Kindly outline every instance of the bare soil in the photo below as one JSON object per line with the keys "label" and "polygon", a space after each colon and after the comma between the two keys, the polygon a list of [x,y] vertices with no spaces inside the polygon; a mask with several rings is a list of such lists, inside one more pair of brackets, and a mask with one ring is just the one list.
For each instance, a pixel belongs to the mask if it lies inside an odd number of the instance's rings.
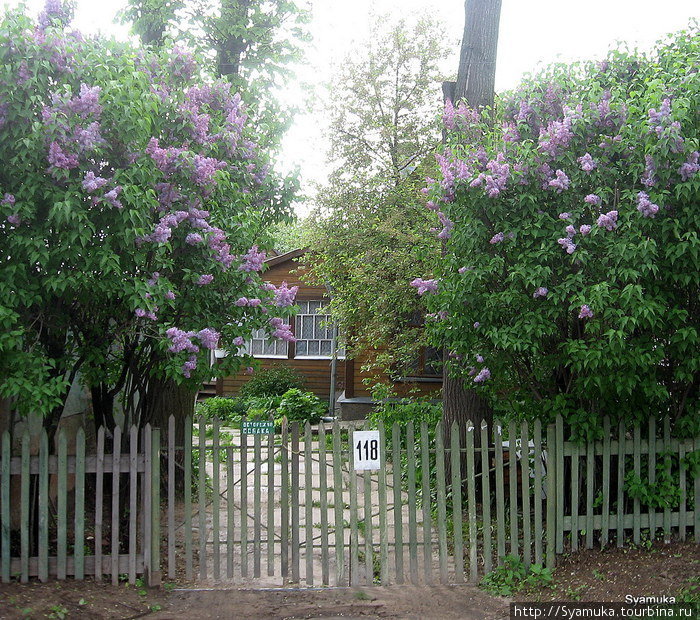
{"label": "bare soil", "polygon": [[[474,586],[399,586],[349,589],[227,589],[201,590],[172,588],[150,589],[123,585],[117,586],[91,581],[79,582],[69,581],[44,584],[0,584],[0,618],[58,618],[121,619],[147,617],[154,620],[184,618],[188,620],[207,619],[363,618],[446,619],[484,620],[507,618],[510,599],[492,597]],[[555,573],[553,586],[517,595],[513,600],[570,601],[623,601],[626,595],[639,596],[676,595],[700,574],[700,545],[692,543],[675,543],[670,545],[657,544],[648,548],[584,551],[562,558]]]}

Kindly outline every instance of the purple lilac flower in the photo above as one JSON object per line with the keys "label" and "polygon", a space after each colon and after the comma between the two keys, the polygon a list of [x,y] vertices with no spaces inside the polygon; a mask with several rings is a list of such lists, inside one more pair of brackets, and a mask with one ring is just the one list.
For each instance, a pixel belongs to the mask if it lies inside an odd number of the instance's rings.
{"label": "purple lilac flower", "polygon": [[96,121],[91,123],[86,127],[76,127],[73,132],[72,139],[74,143],[78,145],[80,152],[92,151],[95,147],[104,143],[105,142],[100,133],[100,124]]}
{"label": "purple lilac flower", "polygon": [[94,172],[88,171],[85,176],[82,182],[82,188],[91,193],[96,191],[108,183],[108,180],[104,178],[96,176]]}
{"label": "purple lilac flower", "polygon": [[197,337],[204,348],[212,350],[216,348],[218,344],[220,338],[220,334],[216,331],[210,328],[204,328],[197,333]]}
{"label": "purple lilac flower", "polygon": [[570,187],[570,181],[566,174],[558,168],[555,172],[556,177],[548,182],[548,186],[556,189],[559,194]]}
{"label": "purple lilac flower", "polygon": [[589,204],[596,205],[600,205],[602,202],[602,200],[598,195],[594,194],[588,194],[584,199],[585,202]]}
{"label": "purple lilac flower", "polygon": [[199,347],[192,342],[192,338],[196,336],[196,332],[192,331],[187,331],[181,330],[175,327],[170,327],[166,332],[167,337],[171,340],[171,344],[168,350],[174,353],[178,353],[185,350],[191,353],[195,353],[199,351]]}
{"label": "purple lilac flower", "polygon": [[455,224],[442,212],[438,212],[438,216],[439,220],[443,227],[441,231],[438,233],[437,238],[443,240],[448,240],[451,236],[451,231]]}
{"label": "purple lilac flower", "polygon": [[197,359],[196,355],[191,355],[188,359],[182,366],[182,373],[185,378],[191,378],[191,371],[195,369],[197,365]]}
{"label": "purple lilac flower", "polygon": [[287,282],[283,281],[279,287],[275,289],[274,296],[274,304],[278,307],[286,307],[290,306],[294,303],[296,295],[298,292],[299,287],[297,286],[288,287]]}
{"label": "purple lilac flower", "polygon": [[582,169],[586,172],[590,172],[596,168],[597,164],[590,154],[588,152],[583,155],[576,160],[580,163]]}
{"label": "purple lilac flower", "polygon": [[416,278],[410,282],[410,286],[416,287],[418,295],[423,295],[427,293],[433,294],[437,292],[438,285],[438,281],[435,279],[429,279],[425,280],[421,278]]}
{"label": "purple lilac flower", "polygon": [[645,217],[654,217],[659,210],[659,206],[651,202],[649,196],[645,192],[641,191],[638,194],[638,203],[637,210]]}
{"label": "purple lilac flower", "polygon": [[473,326],[476,330],[477,329],[480,327],[480,322],[476,321],[478,322],[474,322]]}
{"label": "purple lilac flower", "polygon": [[203,238],[201,234],[197,233],[190,233],[185,237],[185,242],[190,245],[195,245],[203,242]]}
{"label": "purple lilac flower", "polygon": [[502,124],[502,138],[504,142],[516,142],[520,140],[521,136],[515,123],[508,122]]}
{"label": "purple lilac flower", "polygon": [[246,367],[245,372],[245,374],[251,375],[254,374],[254,368],[249,366],[250,367]]}
{"label": "purple lilac flower", "polygon": [[463,274],[473,269],[474,268],[463,266],[458,269],[458,273],[461,274]]}
{"label": "purple lilac flower", "polygon": [[559,214],[558,217],[560,220],[564,220],[571,219],[572,216],[571,213],[567,212],[563,212]]}
{"label": "purple lilac flower", "polygon": [[678,172],[681,177],[682,181],[687,181],[700,170],[700,166],[698,163],[700,157],[700,153],[697,151],[693,151],[689,156],[686,162],[682,164],[678,171]]}
{"label": "purple lilac flower", "polygon": [[142,318],[146,316],[147,312],[145,309],[141,308],[137,308],[135,311],[135,315],[140,318]]}
{"label": "purple lilac flower", "polygon": [[446,129],[452,132],[455,128],[455,116],[456,112],[453,104],[451,100],[447,99],[445,103],[442,119],[443,119],[443,123]]}
{"label": "purple lilac flower", "polygon": [[491,376],[490,370],[484,366],[474,378],[473,381],[475,383],[482,383],[489,379]]}
{"label": "purple lilac flower", "polygon": [[248,305],[248,301],[247,297],[240,297],[233,303],[238,307],[244,307]]}
{"label": "purple lilac flower", "polygon": [[198,286],[202,286],[210,284],[213,280],[213,275],[209,274],[202,274],[197,281]]}
{"label": "purple lilac flower", "polygon": [[542,297],[546,297],[548,293],[548,289],[545,287],[538,287],[534,292],[532,297],[536,299]]}
{"label": "purple lilac flower", "polygon": [[564,238],[557,239],[558,244],[562,246],[566,250],[567,254],[573,254],[576,249],[576,244],[572,242],[572,240],[568,237]]}
{"label": "purple lilac flower", "polygon": [[60,145],[55,141],[50,144],[49,149],[48,160],[53,168],[69,170],[78,166],[78,161],[77,156],[69,152],[64,152]]}
{"label": "purple lilac flower", "polygon": [[196,153],[193,163],[194,170],[193,175],[193,181],[200,186],[206,186],[214,184],[215,182],[213,177],[216,172],[226,167],[228,163],[209,157],[205,157]]}
{"label": "purple lilac flower", "polygon": [[0,204],[5,205],[13,206],[15,204],[16,200],[14,195],[9,193],[5,193],[3,198],[0,202]]}
{"label": "purple lilac flower", "polygon": [[11,224],[15,226],[19,226],[21,223],[21,217],[17,214],[12,214],[7,217],[7,221]]}
{"label": "purple lilac flower", "polygon": [[662,103],[661,107],[658,111],[653,108],[649,110],[648,115],[651,122],[657,124],[657,125],[663,122],[663,120],[669,116],[671,111],[670,98],[665,98]]}
{"label": "purple lilac flower", "polygon": [[265,252],[259,252],[256,244],[242,257],[243,261],[238,270],[246,272],[261,271],[266,257]]}
{"label": "purple lilac flower", "polygon": [[82,118],[87,118],[91,116],[99,117],[102,111],[102,107],[99,103],[99,95],[102,89],[98,86],[90,87],[83,83],[80,85],[80,92],[78,96],[72,99],[66,104],[68,109]]}
{"label": "purple lilac flower", "polygon": [[260,306],[262,302],[259,298],[251,298],[249,299],[248,300],[248,306],[254,308]]}
{"label": "purple lilac flower", "polygon": [[197,65],[192,54],[187,50],[178,45],[175,45],[170,55],[169,69],[174,77],[187,81],[196,73]]}
{"label": "purple lilac flower", "polygon": [[72,17],[72,8],[69,2],[64,6],[60,0],[46,0],[44,10],[38,15],[38,23],[40,30],[44,30],[51,25],[52,20],[58,20],[62,23],[68,23]]}
{"label": "purple lilac flower", "polygon": [[579,230],[582,236],[585,236],[590,233],[592,227],[589,225],[585,224],[581,226]]}
{"label": "purple lilac flower", "polygon": [[504,240],[505,236],[503,232],[499,232],[492,237],[489,242],[491,244],[496,244],[500,243]]}
{"label": "purple lilac flower", "polygon": [[596,223],[599,227],[604,228],[609,231],[614,230],[617,226],[618,211],[614,210],[605,214],[601,214],[598,218]]}
{"label": "purple lilac flower", "polygon": [[287,342],[296,342],[296,339],[291,331],[291,325],[284,323],[283,319],[278,317],[269,318],[269,323],[274,329],[272,336]]}
{"label": "purple lilac flower", "polygon": [[559,151],[567,147],[573,135],[571,128],[572,122],[571,118],[565,118],[561,121],[552,121],[548,124],[547,128],[540,131],[539,142],[538,148],[552,157],[556,157]]}
{"label": "purple lilac flower", "polygon": [[172,232],[171,228],[167,226],[161,222],[156,227],[153,233],[146,238],[154,243],[166,243],[170,239]]}
{"label": "purple lilac flower", "polygon": [[655,175],[656,171],[656,166],[654,161],[651,155],[645,155],[645,169],[644,173],[641,178],[641,183],[647,187],[654,187],[657,183],[657,179]]}
{"label": "purple lilac flower", "polygon": [[157,168],[167,176],[174,174],[179,169],[182,164],[182,156],[186,149],[173,147],[164,149],[159,146],[159,140],[156,138],[151,138],[145,150],[146,154],[150,156],[156,164]]}
{"label": "purple lilac flower", "polygon": [[117,198],[122,189],[122,186],[117,186],[111,190],[104,195],[102,198],[112,206],[119,209],[123,208],[122,204]]}
{"label": "purple lilac flower", "polygon": [[580,319],[588,318],[592,318],[594,315],[593,311],[591,310],[589,306],[585,304],[581,306],[580,311],[578,317]]}
{"label": "purple lilac flower", "polygon": [[171,290],[170,290],[166,292],[165,297],[166,299],[170,300],[174,300],[176,297],[175,293]]}
{"label": "purple lilac flower", "polygon": [[240,336],[234,338],[232,342],[233,342],[234,345],[239,347],[244,346],[245,342],[244,338]]}
{"label": "purple lilac flower", "polygon": [[565,229],[569,238],[573,238],[574,235],[575,237],[576,232],[576,228],[572,225],[568,225]]}
{"label": "purple lilac flower", "polygon": [[483,356],[477,354],[475,360],[476,358],[477,363],[484,363],[484,359]]}

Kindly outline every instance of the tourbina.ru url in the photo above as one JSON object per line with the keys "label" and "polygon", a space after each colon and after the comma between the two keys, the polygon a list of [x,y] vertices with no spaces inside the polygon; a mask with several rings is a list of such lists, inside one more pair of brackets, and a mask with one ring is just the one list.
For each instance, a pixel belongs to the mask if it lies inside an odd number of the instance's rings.
{"label": "tourbina.ru url", "polygon": [[589,602],[584,603],[554,602],[550,603],[510,603],[510,619],[543,619],[547,618],[573,620],[581,618],[655,618],[700,619],[700,605],[692,603],[656,604],[606,603]]}

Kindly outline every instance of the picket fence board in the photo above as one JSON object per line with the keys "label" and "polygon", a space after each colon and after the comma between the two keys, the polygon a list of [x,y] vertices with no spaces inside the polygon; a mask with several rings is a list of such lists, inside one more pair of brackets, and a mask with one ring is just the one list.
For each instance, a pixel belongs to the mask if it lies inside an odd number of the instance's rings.
{"label": "picket fence board", "polygon": [[[21,474],[21,479],[20,483],[21,487],[21,518],[20,530],[21,546],[20,550],[21,558],[21,583],[27,583],[29,579],[29,519],[30,497],[30,439],[29,434],[25,432],[22,439]],[[78,498],[82,498],[83,494],[79,492],[79,487],[76,485],[76,523],[75,527],[77,540],[81,540],[82,536],[78,537],[79,529],[79,522],[82,526],[83,511]]]}
{"label": "picket fence board", "polygon": [[[275,474],[275,453],[274,434],[268,435],[267,456],[267,493],[266,497],[267,501],[267,526],[266,530],[267,548],[267,576],[274,576],[275,542],[275,486],[274,482]],[[227,510],[227,513],[232,513],[232,510]],[[269,420],[274,422],[271,415]]]}
{"label": "picket fence board", "polygon": [[452,422],[451,429],[450,444],[451,452],[450,456],[451,478],[453,531],[454,551],[455,579],[457,583],[464,583],[464,578],[463,520],[462,509],[462,491],[461,464],[460,460],[461,448],[459,428],[456,421]]}
{"label": "picket fence board", "polygon": [[187,580],[192,580],[194,576],[193,559],[192,516],[192,456],[193,438],[192,419],[188,416],[185,420],[183,476],[184,480],[183,496],[184,510],[184,524],[183,528],[184,534],[185,562],[185,575]]}
{"label": "picket fence board", "polygon": [[392,426],[392,462],[393,506],[394,546],[395,560],[394,564],[395,568],[395,582],[398,584],[404,584],[404,549],[403,526],[403,517],[402,513],[403,505],[401,494],[402,479],[401,476],[401,435],[400,426],[395,422]]}
{"label": "picket fence board", "polygon": [[406,445],[408,488],[409,549],[410,579],[412,584],[418,584],[418,562],[417,539],[416,496],[416,477],[415,454],[415,443],[413,423],[409,421],[406,427]]}
{"label": "picket fence board", "polygon": [[0,539],[0,550],[2,554],[2,560],[0,564],[0,569],[2,581],[6,583],[10,581],[10,560],[11,556],[10,547],[10,449],[10,436],[7,430],[2,435],[1,441],[0,468],[1,483],[0,486]]}
{"label": "picket fence board", "polygon": [[496,531],[497,559],[498,565],[502,565],[502,559],[506,554],[506,546],[505,535],[506,531],[505,520],[505,496],[504,465],[503,444],[500,430],[503,426],[499,420],[494,420],[493,429],[493,435],[495,450],[494,462],[495,468],[496,522]]}
{"label": "picket fence board", "polygon": [[[491,502],[490,477],[488,473],[490,470],[489,459],[490,453],[488,448],[483,448],[488,446],[488,425],[485,420],[482,420],[480,431],[481,461],[481,486],[483,533],[484,538],[483,545],[484,571],[487,573],[492,571],[492,545]],[[458,579],[462,577],[458,573]],[[459,473],[459,465],[457,471]]]}
{"label": "picket fence board", "polygon": [[[291,472],[291,487],[290,502],[292,543],[291,541],[292,556],[291,560],[292,564],[292,583],[299,583],[300,579],[300,553],[299,538],[300,524],[299,509],[300,505],[299,498],[300,450],[299,433],[299,426],[298,422],[292,422],[292,429],[291,454],[292,457]],[[242,498],[242,505],[245,505]]]}

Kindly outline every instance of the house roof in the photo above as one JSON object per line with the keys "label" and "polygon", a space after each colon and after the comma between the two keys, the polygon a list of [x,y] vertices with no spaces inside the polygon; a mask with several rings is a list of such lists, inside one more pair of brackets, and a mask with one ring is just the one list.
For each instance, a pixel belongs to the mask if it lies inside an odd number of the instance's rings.
{"label": "house roof", "polygon": [[269,267],[271,267],[287,261],[292,260],[301,256],[307,252],[307,248],[300,248],[275,256],[270,257],[265,260],[265,264]]}

